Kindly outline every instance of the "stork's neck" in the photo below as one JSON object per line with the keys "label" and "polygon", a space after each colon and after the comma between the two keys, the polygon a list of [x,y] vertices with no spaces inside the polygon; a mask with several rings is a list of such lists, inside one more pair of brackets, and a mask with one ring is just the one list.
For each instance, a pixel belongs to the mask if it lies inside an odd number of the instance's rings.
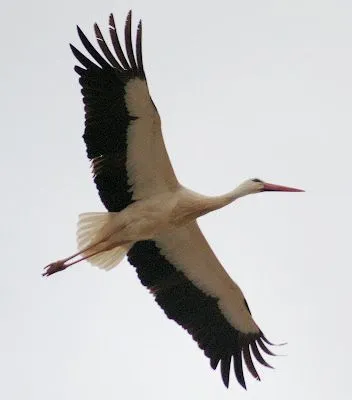
{"label": "stork's neck", "polygon": [[214,210],[219,209],[233,202],[239,198],[251,194],[255,193],[252,189],[247,186],[248,185],[241,184],[233,190],[223,195],[211,197],[208,197],[207,208],[206,206],[207,210],[206,213]]}

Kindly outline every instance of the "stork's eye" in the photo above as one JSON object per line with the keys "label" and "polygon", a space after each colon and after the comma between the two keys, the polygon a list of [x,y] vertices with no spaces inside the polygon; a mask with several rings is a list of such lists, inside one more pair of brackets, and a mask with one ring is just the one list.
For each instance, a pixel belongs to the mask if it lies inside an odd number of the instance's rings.
{"label": "stork's eye", "polygon": [[262,183],[263,181],[257,178],[251,180],[254,182]]}

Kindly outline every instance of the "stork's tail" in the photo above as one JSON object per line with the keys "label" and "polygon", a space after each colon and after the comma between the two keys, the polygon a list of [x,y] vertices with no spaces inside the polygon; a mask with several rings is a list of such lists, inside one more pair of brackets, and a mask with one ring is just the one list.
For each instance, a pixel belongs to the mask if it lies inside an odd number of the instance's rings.
{"label": "stork's tail", "polygon": [[[82,251],[97,242],[97,248],[102,245],[105,239],[109,234],[112,223],[113,213],[105,212],[91,212],[87,213],[79,214],[79,219],[77,227],[77,241],[78,249]],[[119,264],[132,246],[126,245],[115,247],[109,250],[103,251],[90,257],[88,252],[83,252],[83,255],[88,256],[87,261],[100,269],[109,270],[113,268]],[[95,249],[94,246],[90,251],[92,255]]]}

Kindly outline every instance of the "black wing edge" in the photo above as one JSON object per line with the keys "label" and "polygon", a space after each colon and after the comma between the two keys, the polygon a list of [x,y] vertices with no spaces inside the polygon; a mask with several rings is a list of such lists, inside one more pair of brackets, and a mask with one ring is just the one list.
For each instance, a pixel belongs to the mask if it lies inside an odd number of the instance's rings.
{"label": "black wing edge", "polygon": [[95,62],[94,62],[81,53],[76,47],[70,44],[71,49],[76,58],[86,69],[76,65],[75,70],[81,76],[86,70],[91,69],[95,70],[100,69],[115,69],[118,75],[122,80],[137,77],[145,80],[145,74],[143,65],[142,48],[142,20],[139,21],[136,34],[135,55],[132,42],[132,11],[130,10],[127,15],[125,26],[125,47],[127,58],[120,44],[113,14],[109,15],[109,27],[110,37],[115,54],[113,54],[105,40],[101,31],[98,25],[94,24],[95,35],[99,46],[105,58],[96,50],[79,27],[77,29],[79,37],[83,45]]}
{"label": "black wing edge", "polygon": [[[224,384],[228,389],[231,364],[232,359],[233,361],[233,367],[236,378],[240,385],[245,389],[247,389],[243,371],[243,362],[253,378],[259,381],[261,380],[253,361],[255,360],[265,367],[273,369],[273,368],[263,357],[258,348],[257,344],[267,355],[276,356],[273,352],[268,349],[266,345],[262,342],[266,340],[264,335],[261,331],[257,334],[253,334],[249,333],[245,334],[235,329],[230,324],[232,332],[232,343],[230,344],[224,345],[222,351],[208,351],[204,348],[205,355],[210,358],[210,365],[215,370],[221,362],[221,376]],[[198,342],[200,348],[204,347]]]}
{"label": "black wing edge", "polygon": [[246,384],[243,372],[243,359],[249,372],[257,380],[261,380],[253,361],[254,360],[269,368],[274,368],[265,361],[259,349],[271,356],[276,355],[268,349],[267,345],[275,345],[268,341],[262,332],[254,333],[243,333],[237,330],[225,319],[218,305],[218,299],[204,293],[185,277],[182,271],[177,270],[161,253],[154,241],[149,240],[136,243],[128,253],[128,260],[136,269],[139,278],[143,285],[147,287],[154,296],[156,301],[164,311],[168,318],[172,319],[188,331],[210,361],[211,367],[215,370],[220,362],[220,370],[224,386],[229,387],[231,365],[233,360],[234,372],[236,377],[241,386],[246,390]]}

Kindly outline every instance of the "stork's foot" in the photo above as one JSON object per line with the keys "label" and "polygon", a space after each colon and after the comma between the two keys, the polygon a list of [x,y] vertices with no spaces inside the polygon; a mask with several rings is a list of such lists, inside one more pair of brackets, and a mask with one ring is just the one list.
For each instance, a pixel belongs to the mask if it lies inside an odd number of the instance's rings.
{"label": "stork's foot", "polygon": [[49,276],[55,273],[63,270],[67,268],[68,266],[69,265],[65,265],[65,261],[61,260],[57,261],[48,265],[44,268],[44,273],[43,271],[42,276]]}

